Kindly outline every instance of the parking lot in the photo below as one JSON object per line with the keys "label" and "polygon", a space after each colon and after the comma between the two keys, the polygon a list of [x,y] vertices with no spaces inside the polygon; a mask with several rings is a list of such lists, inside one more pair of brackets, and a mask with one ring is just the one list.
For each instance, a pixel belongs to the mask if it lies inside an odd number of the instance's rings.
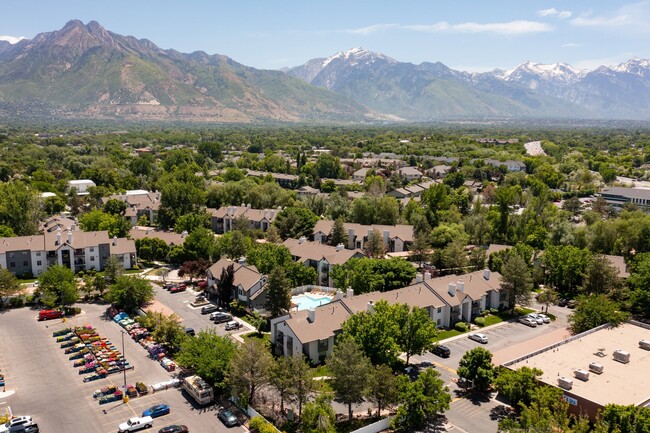
{"label": "parking lot", "polygon": [[[65,327],[91,324],[102,337],[106,337],[121,351],[121,328],[113,322],[102,318],[106,306],[91,304],[82,304],[83,314],[65,321],[57,320],[36,322],[37,311],[26,308],[0,312],[0,366],[6,378],[6,392],[0,400],[0,412],[10,406],[14,415],[31,415],[45,433],[58,433],[79,431],[90,432],[116,432],[119,424],[136,415],[141,415],[143,410],[157,403],[165,403],[171,406],[171,414],[155,419],[153,428],[145,431],[157,431],[164,426],[177,423],[187,425],[190,431],[242,433],[246,431],[243,427],[228,429],[216,417],[218,407],[214,405],[206,408],[198,407],[178,389],[170,389],[131,399],[128,403],[116,402],[100,405],[92,396],[94,390],[113,384],[120,388],[125,381],[122,374],[113,374],[104,379],[83,383],[82,377],[52,335],[54,331]],[[150,385],[171,379],[171,375],[157,363],[147,357],[146,351],[126,335],[124,342],[124,353],[134,369],[127,372],[127,384],[133,384],[138,381]]]}
{"label": "parking lot", "polygon": [[488,336],[489,342],[484,345],[468,338],[469,333],[444,341],[443,344],[449,348],[451,353],[449,358],[442,358],[429,352],[422,355],[412,357],[412,363],[430,363],[440,374],[442,379],[449,388],[452,394],[452,401],[449,411],[445,413],[449,422],[448,432],[493,433],[497,431],[498,424],[496,420],[490,418],[490,412],[493,408],[502,404],[500,401],[478,395],[468,397],[461,395],[461,389],[457,384],[457,375],[456,370],[464,353],[476,347],[482,347],[493,353],[493,362],[497,365],[521,355],[546,346],[568,335],[566,315],[571,311],[560,307],[553,307],[548,311],[558,317],[555,321],[532,328],[517,322],[505,322],[489,328],[477,331]]}

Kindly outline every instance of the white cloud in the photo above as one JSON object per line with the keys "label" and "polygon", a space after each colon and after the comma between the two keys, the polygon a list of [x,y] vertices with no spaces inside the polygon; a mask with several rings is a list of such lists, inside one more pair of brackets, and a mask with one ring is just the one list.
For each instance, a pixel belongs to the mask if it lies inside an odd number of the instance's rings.
{"label": "white cloud", "polygon": [[568,43],[562,44],[562,47],[567,48],[575,48],[583,46],[581,45],[583,44],[576,43],[570,42],[572,43]]}
{"label": "white cloud", "polygon": [[27,38],[20,36],[19,37],[4,35],[0,35],[0,41],[6,41],[10,43],[10,44],[14,44],[20,41]]}
{"label": "white cloud", "polygon": [[452,24],[443,21],[431,24],[413,24],[409,25],[397,24],[377,24],[360,28],[343,30],[338,32],[365,35],[390,30],[404,30],[428,33],[490,33],[511,35],[531,33],[548,32],[553,30],[553,26],[549,24],[535,21],[515,20],[515,21],[496,23],[477,23],[471,22]]}
{"label": "white cloud", "polygon": [[578,27],[616,28],[620,28],[624,30],[646,32],[650,31],[650,27],[647,24],[650,19],[650,2],[644,0],[644,2],[628,4],[621,7],[612,13],[603,15],[594,15],[592,11],[586,11],[582,13],[577,17],[571,20],[571,24]]}
{"label": "white cloud", "polygon": [[540,16],[545,17],[552,16],[556,16],[561,19],[565,19],[571,17],[573,12],[569,11],[562,11],[555,9],[557,8],[552,7],[547,9],[540,10],[536,13]]}

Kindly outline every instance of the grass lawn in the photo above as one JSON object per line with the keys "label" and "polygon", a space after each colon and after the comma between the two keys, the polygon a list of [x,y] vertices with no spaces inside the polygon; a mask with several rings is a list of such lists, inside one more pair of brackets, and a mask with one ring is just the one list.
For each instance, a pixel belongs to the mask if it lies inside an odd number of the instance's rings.
{"label": "grass lawn", "polygon": [[312,369],[315,378],[316,377],[329,376],[329,370],[327,366],[325,365],[320,365]]}
{"label": "grass lawn", "polygon": [[264,333],[260,334],[257,332],[253,332],[246,334],[242,335],[242,338],[255,339],[259,339],[265,341],[266,341],[270,344],[271,339],[271,335],[267,333]]}
{"label": "grass lawn", "polygon": [[485,316],[485,326],[488,326],[493,325],[499,323],[503,321],[503,319],[497,315],[489,314],[491,315]]}
{"label": "grass lawn", "polygon": [[440,341],[449,338],[457,336],[465,333],[466,332],[462,332],[455,329],[450,329],[452,330],[442,330],[438,332],[438,336],[436,337],[435,341]]}

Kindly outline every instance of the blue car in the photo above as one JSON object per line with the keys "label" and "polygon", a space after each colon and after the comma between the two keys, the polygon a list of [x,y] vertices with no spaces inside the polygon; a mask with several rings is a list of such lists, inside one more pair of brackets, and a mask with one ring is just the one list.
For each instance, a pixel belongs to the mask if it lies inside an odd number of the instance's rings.
{"label": "blue car", "polygon": [[153,418],[159,417],[170,413],[170,408],[168,405],[164,404],[156,404],[143,412],[141,417],[149,416]]}

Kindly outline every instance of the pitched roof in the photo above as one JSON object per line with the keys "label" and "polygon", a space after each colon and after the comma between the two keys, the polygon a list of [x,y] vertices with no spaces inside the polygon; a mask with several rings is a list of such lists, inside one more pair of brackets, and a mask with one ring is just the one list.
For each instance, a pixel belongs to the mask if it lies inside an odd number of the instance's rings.
{"label": "pitched roof", "polygon": [[340,301],[336,301],[320,306],[314,309],[314,322],[308,321],[309,310],[301,310],[290,313],[290,317],[285,321],[286,325],[290,328],[298,339],[303,343],[319,340],[324,340],[333,336],[336,332],[340,330],[343,323],[349,318],[351,314]]}
{"label": "pitched roof", "polygon": [[183,245],[186,235],[177,233],[173,231],[165,231],[153,228],[147,227],[137,226],[133,226],[129,232],[129,237],[135,240],[145,238],[158,238],[162,240],[169,245]]}
{"label": "pitched roof", "polygon": [[[461,275],[449,275],[428,280],[423,282],[428,286],[444,301],[452,307],[459,305],[467,295],[474,301],[479,299],[491,290],[499,291],[501,284],[501,275],[496,272],[490,272],[488,281],[484,277],[486,271],[476,271]],[[449,294],[449,284],[456,283],[456,294],[453,296]],[[459,290],[458,282],[462,282],[464,287],[463,291]]]}
{"label": "pitched roof", "polygon": [[137,210],[146,210],[144,209],[158,210],[160,204],[161,196],[161,192],[134,191],[130,194],[115,194],[101,199],[105,203],[112,198],[126,203],[129,208],[133,208]]}
{"label": "pitched roof", "polygon": [[59,215],[55,215],[45,220],[39,224],[39,231],[56,231],[58,227],[62,230],[69,230],[78,225],[75,219],[66,217]]}
{"label": "pitched roof", "polygon": [[[75,249],[82,249],[88,247],[95,247],[101,244],[109,244],[110,241],[108,231],[97,231],[87,232],[76,230],[77,231],[45,232],[44,234],[46,251],[54,251],[58,249],[63,245],[67,245]],[[57,241],[60,234],[60,242]]]}
{"label": "pitched roof", "polygon": [[313,241],[291,239],[287,239],[282,244],[288,248],[292,256],[297,257],[302,261],[309,260],[320,261],[324,259],[331,265],[342,264],[357,255],[365,256],[361,250],[357,249],[351,250],[343,248],[337,251],[336,247]]}
{"label": "pitched roof", "polygon": [[630,276],[630,274],[627,269],[627,265],[623,256],[609,255],[604,255],[605,257],[610,263],[613,266],[618,270],[618,277],[626,279]]}
{"label": "pitched roof", "polygon": [[219,279],[223,270],[232,264],[234,272],[234,279],[233,283],[235,287],[240,286],[246,291],[252,288],[263,276],[258,271],[255,266],[242,265],[224,258],[222,258],[211,266],[208,270],[214,279]]}
{"label": "pitched roof", "polygon": [[495,244],[490,244],[486,252],[486,257],[488,257],[492,254],[500,251],[507,250],[512,248],[513,247],[509,245]]}
{"label": "pitched roof", "polygon": [[[413,226],[409,225],[396,225],[392,226],[388,225],[364,225],[353,223],[345,223],[344,225],[346,232],[351,229],[355,229],[355,235],[366,237],[369,231],[376,230],[383,234],[384,230],[389,232],[389,238],[399,238],[406,242],[413,242],[414,238],[413,231]],[[313,234],[320,232],[329,235],[332,229],[334,221],[330,220],[318,220],[313,230]]]}
{"label": "pitched roof", "polygon": [[443,307],[445,304],[429,287],[422,283],[417,284],[398,289],[385,292],[373,292],[356,295],[351,298],[343,298],[341,301],[353,314],[367,310],[369,302],[375,303],[380,300],[385,300],[389,305],[400,304],[406,304],[412,307],[416,306],[422,308],[434,307],[433,308]]}
{"label": "pitched roof", "polygon": [[402,167],[397,170],[400,174],[405,175],[417,176],[421,176],[424,174],[421,172],[413,167]]}
{"label": "pitched roof", "polygon": [[35,235],[33,236],[24,236],[16,237],[0,238],[0,253],[5,253],[11,251],[19,251],[23,250],[38,251],[45,251],[44,236],[42,235]]}
{"label": "pitched roof", "polygon": [[227,216],[233,219],[243,215],[250,221],[261,221],[265,219],[272,223],[279,211],[275,209],[256,209],[245,206],[223,206],[218,209],[208,208],[207,210],[213,218],[224,218]]}
{"label": "pitched roof", "polygon": [[136,253],[135,241],[131,239],[121,238],[116,238],[111,241],[110,248],[110,255],[117,254],[127,254]]}

